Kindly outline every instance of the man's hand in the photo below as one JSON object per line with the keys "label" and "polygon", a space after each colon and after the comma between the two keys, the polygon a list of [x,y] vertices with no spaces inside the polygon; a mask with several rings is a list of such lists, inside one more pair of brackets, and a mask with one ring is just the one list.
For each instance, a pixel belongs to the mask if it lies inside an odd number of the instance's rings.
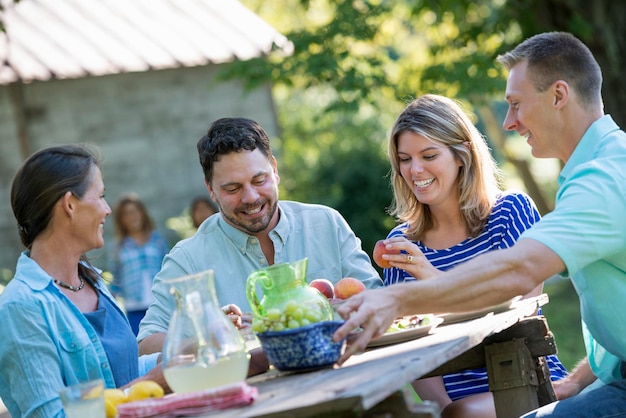
{"label": "man's hand", "polygon": [[222,311],[229,319],[237,329],[248,326],[246,319],[243,314],[241,310],[237,305],[233,304],[228,304],[221,308]]}
{"label": "man's hand", "polygon": [[[399,285],[369,290],[356,294],[343,302],[337,311],[347,321],[335,333],[333,339],[339,341],[350,336],[348,340],[348,347],[337,363],[341,366],[351,355],[363,352],[370,340],[382,336],[396,318],[400,316],[397,298],[393,292]],[[363,329],[354,334],[350,334],[359,328]]]}

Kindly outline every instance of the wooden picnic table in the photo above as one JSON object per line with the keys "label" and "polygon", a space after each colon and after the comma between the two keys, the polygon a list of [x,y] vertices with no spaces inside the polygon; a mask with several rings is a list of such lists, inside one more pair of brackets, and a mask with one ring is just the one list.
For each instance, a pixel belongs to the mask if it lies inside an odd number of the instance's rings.
{"label": "wooden picnic table", "polygon": [[252,405],[210,413],[211,417],[439,417],[439,411],[433,403],[416,404],[407,389],[407,384],[419,378],[487,365],[490,389],[493,393],[499,418],[515,417],[555,399],[549,379],[549,373],[543,356],[557,352],[554,342],[544,317],[535,315],[536,309],[548,302],[548,295],[516,301],[510,309],[499,313],[489,313],[481,317],[463,322],[435,327],[430,334],[413,340],[375,348],[350,358],[343,366],[304,373],[284,373],[272,369],[264,374],[247,379],[248,383],[258,388],[259,395]]}

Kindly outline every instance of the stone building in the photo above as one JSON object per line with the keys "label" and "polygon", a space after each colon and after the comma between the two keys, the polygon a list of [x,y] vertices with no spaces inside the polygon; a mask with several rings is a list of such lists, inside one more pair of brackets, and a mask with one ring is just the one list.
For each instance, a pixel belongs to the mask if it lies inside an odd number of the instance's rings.
{"label": "stone building", "polygon": [[[179,215],[196,195],[206,193],[195,145],[212,120],[226,116],[244,116],[257,120],[273,136],[279,135],[270,86],[244,92],[243,82],[222,82],[215,80],[216,73],[234,61],[264,56],[272,49],[290,53],[291,44],[285,37],[236,0],[21,0],[15,4],[9,0],[0,0],[6,8],[2,19],[7,31],[0,36],[0,276],[11,277],[21,246],[10,204],[10,190],[12,178],[25,157],[44,147],[56,144],[86,142],[97,144],[103,151],[107,200],[112,207],[118,196],[126,192],[138,192],[162,230],[167,218]],[[104,238],[109,243],[113,238],[112,217],[108,219]],[[105,251],[96,251],[94,264],[101,266]]]}

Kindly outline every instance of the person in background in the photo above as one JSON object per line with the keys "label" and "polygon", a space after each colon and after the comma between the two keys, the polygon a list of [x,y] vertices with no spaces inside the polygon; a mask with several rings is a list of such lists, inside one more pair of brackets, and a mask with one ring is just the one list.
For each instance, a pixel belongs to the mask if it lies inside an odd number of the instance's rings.
{"label": "person in background", "polygon": [[207,219],[210,216],[218,212],[218,209],[214,203],[208,197],[204,196],[199,196],[194,198],[191,204],[190,209],[190,214],[194,228],[197,230],[203,221]]}
{"label": "person in background", "polygon": [[139,357],[137,342],[126,317],[109,292],[98,271],[85,257],[86,252],[103,246],[103,226],[111,211],[105,199],[100,160],[97,148],[84,145],[61,145],[47,148],[33,154],[24,162],[15,175],[11,190],[11,203],[21,240],[26,249],[18,258],[15,275],[0,296],[0,336],[0,396],[12,417],[65,417],[58,391],[64,387],[95,379],[103,379],[107,388],[126,388],[140,380],[147,379],[156,381],[167,389],[157,354]]}
{"label": "person in background", "polygon": [[220,304],[230,303],[246,312],[250,309],[246,294],[246,280],[251,272],[279,263],[296,261],[308,257],[307,279],[325,278],[334,283],[347,276],[360,279],[368,288],[382,286],[382,281],[354,233],[345,220],[336,210],[322,205],[306,204],[278,199],[278,186],[280,179],[276,160],[272,153],[268,135],[258,123],[244,118],[223,118],[212,123],[207,132],[198,142],[197,147],[207,189],[220,211],[206,220],[192,237],[177,244],[164,259],[162,269],[156,276],[153,288],[154,300],[141,324],[138,338],[141,352],[146,353],[160,351],[174,306],[163,280],[209,269],[214,269],[216,293]]}
{"label": "person in background", "polygon": [[[502,191],[499,186],[499,171],[483,137],[460,106],[452,99],[427,93],[407,105],[393,126],[388,143],[394,201],[389,211],[401,222],[389,234],[385,242],[389,249],[405,252],[400,261],[391,261],[392,268],[383,269],[385,285],[436,277],[444,271],[486,252],[512,246],[523,232],[539,220],[540,216],[531,198],[522,192]],[[436,401],[442,409],[442,417],[487,418],[496,416],[495,406],[490,392],[486,370],[482,368],[418,381],[413,384],[421,398]],[[568,374],[556,355],[546,357],[552,380],[558,380]],[[536,296],[542,292],[541,284],[525,296]]]}
{"label": "person in background", "polygon": [[123,300],[124,306],[133,332],[137,335],[140,323],[152,299],[151,287],[154,276],[159,272],[164,257],[168,252],[170,248],[168,243],[164,236],[155,229],[154,223],[143,201],[134,192],[122,196],[118,201],[113,212],[116,241],[108,253],[108,269],[114,278],[110,287],[114,296],[120,296]]}
{"label": "person in background", "polygon": [[[509,71],[505,93],[509,107],[504,122],[505,129],[514,130],[526,138],[534,157],[560,159],[564,164],[560,176],[555,209],[524,232],[513,246],[483,254],[444,273],[436,280],[420,280],[360,293],[345,301],[337,311],[348,321],[334,334],[338,341],[359,325],[364,329],[338,362],[342,363],[351,355],[362,350],[371,338],[382,335],[396,317],[410,313],[459,312],[477,309],[503,302],[519,294],[526,294],[557,273],[571,278],[580,299],[582,329],[587,355],[567,377],[553,384],[558,401],[529,413],[524,417],[626,417],[626,321],[626,254],[626,133],[604,112],[601,92],[602,72],[590,50],[578,39],[569,33],[549,32],[532,36],[498,59]],[[385,256],[389,261],[406,262],[407,254]]]}

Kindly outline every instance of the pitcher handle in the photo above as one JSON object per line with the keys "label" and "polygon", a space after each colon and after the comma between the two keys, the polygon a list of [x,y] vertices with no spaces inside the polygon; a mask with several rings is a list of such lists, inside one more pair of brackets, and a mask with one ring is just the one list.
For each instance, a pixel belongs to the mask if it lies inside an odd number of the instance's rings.
{"label": "pitcher handle", "polygon": [[251,273],[248,277],[246,283],[246,295],[251,308],[252,312],[254,316],[262,316],[261,307],[258,296],[256,290],[257,281],[262,280],[261,284],[264,285],[272,281],[266,271],[260,270]]}

